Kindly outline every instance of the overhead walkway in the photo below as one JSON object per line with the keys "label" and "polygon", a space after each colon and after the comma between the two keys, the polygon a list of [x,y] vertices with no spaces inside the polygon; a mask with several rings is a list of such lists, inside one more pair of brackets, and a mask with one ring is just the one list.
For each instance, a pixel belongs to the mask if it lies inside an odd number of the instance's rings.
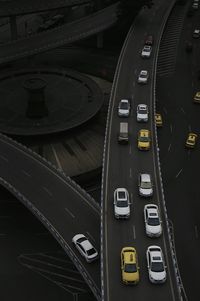
{"label": "overhead walkway", "polygon": [[97,299],[101,301],[100,286],[100,262],[98,261],[88,265],[72,244],[72,237],[78,233],[82,233],[89,237],[100,252],[99,230],[100,228],[100,212],[99,207],[91,197],[68,177],[51,165],[38,155],[32,152],[27,148],[0,133],[0,184],[6,188],[22,202],[44,225],[51,233],[72,260],[83,277],[90,287]]}
{"label": "overhead walkway", "polygon": [[4,44],[0,46],[0,64],[26,57],[52,49],[67,44],[77,41],[98,33],[112,26],[116,23],[117,19],[117,14],[118,4],[114,4],[104,9],[85,17],[71,23],[60,26],[51,30],[33,35],[29,37],[17,40]]}
{"label": "overhead walkway", "polygon": [[18,15],[22,15],[45,11],[59,9],[57,8],[72,7],[78,5],[83,5],[87,3],[91,2],[91,0],[43,0],[33,0],[35,1],[29,0],[19,0],[15,1],[13,0],[11,1],[0,1],[0,17],[9,17]]}

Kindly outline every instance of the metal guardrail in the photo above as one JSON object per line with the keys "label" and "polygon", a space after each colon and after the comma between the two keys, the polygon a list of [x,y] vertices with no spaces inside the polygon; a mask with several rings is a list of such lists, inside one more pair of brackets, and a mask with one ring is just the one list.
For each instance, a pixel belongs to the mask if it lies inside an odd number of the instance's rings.
{"label": "metal guardrail", "polygon": [[[169,225],[169,221],[167,213],[166,203],[165,202],[161,171],[159,155],[159,151],[157,133],[157,128],[154,122],[154,128],[156,144],[156,154],[160,180],[164,212],[167,228],[170,247],[176,278],[177,285],[178,289],[179,299],[180,301],[187,300],[184,288],[182,282],[178,266],[175,249],[174,239],[173,235],[171,231],[172,227]],[[103,222],[104,204],[103,200],[104,196],[104,177],[105,167],[104,169],[105,164],[106,152],[108,136],[110,121],[112,101],[112,96],[114,87],[114,83],[111,90],[111,91],[107,117],[106,127],[104,143],[103,158],[102,178],[101,193],[101,283],[102,297],[102,301],[104,301],[104,278],[103,271],[104,273],[103,252],[104,248],[103,237]],[[177,0],[172,0],[166,13],[160,31],[158,44],[157,49],[157,53],[154,66],[154,75],[153,88],[154,110],[154,117],[156,110],[156,94],[155,90],[156,80],[155,81],[156,75],[157,59],[158,55],[159,47],[162,35],[168,19],[171,12]],[[134,25],[134,22],[128,33],[121,52],[118,61],[115,74],[113,83],[117,80],[116,79],[118,76],[119,68],[127,42]]]}
{"label": "metal guardrail", "polygon": [[101,294],[95,284],[91,279],[91,278],[79,259],[65,240],[51,223],[34,205],[22,194],[12,185],[6,181],[1,177],[0,178],[0,184],[3,186],[22,202],[44,225],[58,242],[65,251],[80,272],[82,276],[88,284],[94,294],[99,301],[101,300]]}
{"label": "metal guardrail", "polygon": [[[177,287],[178,287],[179,299],[181,301],[185,300],[186,301],[188,300],[184,289],[179,270],[178,265],[178,263],[176,255],[174,237],[172,224],[169,219],[168,217],[165,199],[162,178],[161,167],[159,153],[159,149],[157,133],[157,128],[155,122],[154,123],[154,129],[156,145],[155,150],[156,148],[156,155],[160,181],[161,186],[162,198],[162,203],[164,210],[165,219],[166,223],[168,236],[169,240],[172,259],[176,277]],[[156,109],[156,75],[158,56],[159,48],[161,40],[165,27],[170,15],[173,8],[176,2],[176,0],[172,0],[172,1],[167,11],[160,30],[158,43],[157,46],[156,53],[156,57],[154,67],[153,89],[153,93],[154,113],[153,119],[155,117]]]}
{"label": "metal guardrail", "polygon": [[104,169],[105,163],[105,159],[107,151],[106,152],[110,122],[111,112],[111,108],[114,104],[113,98],[114,88],[114,83],[117,79],[119,75],[119,70],[127,44],[132,33],[134,27],[134,23],[129,30],[128,34],[127,35],[121,51],[120,54],[116,68],[116,72],[115,73],[113,82],[110,95],[110,99],[108,108],[108,112],[107,116],[106,125],[105,135],[103,153],[102,172],[101,196],[101,285],[102,297],[102,301],[104,301],[104,267],[103,260],[102,256],[104,248],[103,237],[103,222],[104,204],[103,200],[104,196],[104,177],[105,167]]}
{"label": "metal guardrail", "polygon": [[60,176],[71,186],[76,190],[84,197],[91,202],[96,212],[98,212],[99,215],[100,213],[100,205],[92,198],[90,194],[87,193],[84,189],[68,176],[65,174],[63,170],[59,168],[49,161],[41,156],[37,153],[27,147],[21,143],[1,133],[0,132],[0,137],[6,140],[11,142],[11,144],[15,145],[19,148],[28,153],[29,153],[47,167],[55,172]]}

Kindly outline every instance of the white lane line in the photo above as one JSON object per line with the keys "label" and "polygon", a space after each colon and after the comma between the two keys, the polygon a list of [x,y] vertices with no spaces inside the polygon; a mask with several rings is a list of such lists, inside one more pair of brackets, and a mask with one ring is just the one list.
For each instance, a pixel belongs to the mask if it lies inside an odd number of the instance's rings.
{"label": "white lane line", "polygon": [[68,215],[69,213],[71,217],[74,218],[75,218],[75,215],[67,208],[64,209],[68,212]]}
{"label": "white lane line", "polygon": [[8,159],[2,155],[0,155],[0,158],[5,161],[8,162]]}
{"label": "white lane line", "polygon": [[136,232],[135,225],[133,225],[133,233],[134,241],[136,238]]}
{"label": "white lane line", "polygon": [[183,108],[181,106],[181,110],[185,115],[185,112]]}
{"label": "white lane line", "polygon": [[86,232],[89,237],[95,242],[95,240],[93,236],[87,231],[88,232]]}
{"label": "white lane line", "polygon": [[170,123],[170,128],[172,134],[172,132],[173,128],[171,124]]}
{"label": "white lane line", "polygon": [[129,153],[130,155],[132,153],[132,149],[130,144]]}
{"label": "white lane line", "polygon": [[129,175],[131,179],[132,177],[132,169],[130,167],[130,172]]}
{"label": "white lane line", "polygon": [[168,148],[168,153],[170,151],[171,147],[171,142]]}
{"label": "white lane line", "polygon": [[27,172],[24,170],[21,171],[27,176],[30,177],[32,176]]}
{"label": "white lane line", "polygon": [[56,160],[57,164],[60,170],[61,169],[62,171],[62,167],[58,157],[55,149],[51,143],[51,147]]}
{"label": "white lane line", "polygon": [[197,240],[199,237],[198,228],[196,224],[195,227],[195,236]]}
{"label": "white lane line", "polygon": [[47,187],[43,186],[42,188],[52,197],[53,194],[51,192]]}
{"label": "white lane line", "polygon": [[181,168],[179,172],[177,173],[176,178],[179,176],[183,169]]}
{"label": "white lane line", "polygon": [[131,193],[131,204],[133,204],[133,193]]}

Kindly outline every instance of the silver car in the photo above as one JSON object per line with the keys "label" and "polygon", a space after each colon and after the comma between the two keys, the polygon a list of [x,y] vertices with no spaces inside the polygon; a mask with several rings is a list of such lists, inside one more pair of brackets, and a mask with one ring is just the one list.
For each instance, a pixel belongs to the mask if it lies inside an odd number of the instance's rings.
{"label": "silver car", "polygon": [[153,245],[148,247],[146,253],[147,265],[149,276],[150,283],[151,282],[155,284],[164,283],[166,280],[166,268],[164,260],[164,258],[162,250],[159,246]]}
{"label": "silver car", "polygon": [[129,194],[126,188],[117,188],[114,192],[114,211],[115,217],[119,219],[120,218],[129,218],[130,214],[130,207]]}
{"label": "silver car", "polygon": [[158,206],[154,204],[148,204],[144,206],[144,219],[146,235],[150,237],[159,237],[162,233],[162,229],[161,222],[159,214]]}
{"label": "silver car", "polygon": [[86,260],[87,262],[91,262],[97,259],[98,257],[98,253],[96,249],[94,247],[86,237],[85,235],[81,234],[76,234],[72,239],[72,241],[80,253]]}
{"label": "silver car", "polygon": [[140,122],[147,122],[148,120],[148,106],[145,104],[138,104],[137,109],[137,121]]}
{"label": "silver car", "polygon": [[145,84],[146,84],[148,80],[149,74],[147,70],[141,70],[138,76],[138,83]]}
{"label": "silver car", "polygon": [[138,179],[139,195],[145,197],[149,197],[153,195],[153,185],[151,177],[151,175],[147,173],[140,173]]}

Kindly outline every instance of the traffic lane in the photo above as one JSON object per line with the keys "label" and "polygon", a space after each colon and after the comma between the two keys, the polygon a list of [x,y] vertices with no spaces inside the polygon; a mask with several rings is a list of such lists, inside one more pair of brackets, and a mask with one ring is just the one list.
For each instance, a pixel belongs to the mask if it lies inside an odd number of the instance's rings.
{"label": "traffic lane", "polygon": [[[148,281],[146,261],[145,252],[147,248],[150,244],[157,244],[162,246],[162,241],[159,239],[152,240],[146,237],[144,230],[143,212],[143,208],[147,201],[138,197],[138,191],[133,186],[132,181],[129,180],[129,184],[128,188],[129,192],[133,194],[133,202],[131,210],[131,216],[130,220],[126,221],[120,221],[116,220],[113,216],[113,206],[110,207],[110,211],[111,213],[108,217],[108,223],[110,228],[113,222],[116,235],[112,233],[108,234],[108,240],[112,240],[112,250],[108,254],[109,258],[108,259],[111,263],[112,268],[109,270],[109,274],[112,280],[112,289],[110,293],[111,298],[119,297],[119,290],[114,289],[118,283],[122,282],[121,278],[120,263],[120,252],[122,247],[127,246],[132,246],[136,247],[138,253],[140,268],[141,280],[138,286],[134,288],[134,297],[138,297],[141,296],[141,291],[145,289],[145,296],[151,295],[153,300],[160,300],[160,299],[164,293],[166,297],[165,301],[171,299],[169,287],[166,283],[164,286],[152,286]],[[130,291],[126,290],[125,286],[121,284],[122,292],[120,289],[122,296],[126,296],[127,300],[132,300],[132,295],[129,295]],[[118,184],[113,185],[116,187]],[[145,288],[147,284],[148,288]],[[111,190],[115,188],[113,187]]]}
{"label": "traffic lane", "polygon": [[[127,65],[125,68],[124,66],[125,71],[124,69],[124,75],[128,74],[127,73],[128,68],[127,67],[128,65],[129,68],[130,62],[131,61],[133,60],[127,59]],[[130,85],[128,86],[131,87],[131,83],[129,82],[127,85],[127,82],[125,81],[121,81],[119,80],[121,86],[119,87],[121,88],[123,84],[123,86],[128,85],[126,86]],[[138,72],[137,68],[132,71],[136,74],[134,75],[137,76],[137,72]],[[140,52],[140,50],[139,50],[138,49],[137,58]],[[132,57],[134,57],[134,52],[132,52]],[[142,42],[140,45],[140,48],[141,49]],[[124,98],[124,96],[123,94],[121,98]],[[124,90],[126,91],[127,90],[125,89],[121,91],[125,91]],[[132,94],[130,93],[129,93],[130,95]],[[134,97],[134,96],[135,95],[131,96]],[[121,68],[123,69],[123,67]],[[123,83],[125,82],[125,84]],[[117,98],[116,96],[115,98]],[[134,50],[134,47],[133,48]],[[119,98],[120,100],[120,97]]]}
{"label": "traffic lane", "polygon": [[[129,221],[116,221],[113,215],[113,202],[111,202],[110,211],[111,215],[108,215],[108,228],[111,228],[113,222],[116,235],[112,232],[108,233],[108,241],[112,239],[112,250],[108,253],[109,259],[112,263],[111,266],[111,270],[109,270],[109,274],[113,282],[112,298],[116,298],[120,291],[113,289],[120,280],[121,283],[120,258],[120,252],[122,247],[130,245],[135,246],[138,252],[139,259],[142,263],[141,268],[141,281],[144,285],[140,284],[139,287],[143,289],[147,285],[142,282],[147,272],[145,252],[149,244],[151,244],[152,240],[147,238],[144,231],[143,210],[144,205],[148,201],[138,197],[137,177],[138,173],[136,172],[137,168],[132,162],[134,161],[135,152],[141,153],[139,161],[137,165],[142,166],[144,172],[143,166],[149,166],[149,163],[152,156],[151,151],[143,152],[138,150],[136,146],[137,142],[130,139],[130,143],[132,146],[133,151],[131,155],[128,154],[129,145],[118,145],[115,139],[113,142],[118,148],[119,146],[121,156],[125,159],[119,162],[120,166],[118,170],[114,169],[110,171],[110,178],[112,178],[112,182],[109,191],[113,191],[117,187],[125,187],[129,190],[130,196],[132,195],[133,202],[131,210],[131,217]],[[158,293],[158,298],[160,298],[165,289],[166,300],[169,300],[170,296],[170,291],[168,285],[159,289],[157,287],[151,298],[156,298]],[[115,152],[112,156],[113,162],[118,162],[119,158],[119,152]],[[130,178],[130,169],[131,165],[133,172]],[[135,288],[134,293],[136,297],[138,289]],[[109,198],[113,200],[113,192]],[[126,298],[128,298],[129,292],[126,290],[127,294]],[[154,171],[152,166],[148,169]],[[127,170],[125,176],[123,169]],[[142,294],[140,290],[139,291],[138,296]],[[151,293],[148,290],[147,296]],[[124,290],[121,294],[125,294]],[[109,206],[107,211],[109,213]],[[148,280],[147,275],[145,278]],[[125,167],[129,165],[129,168]],[[151,285],[148,287],[151,289]],[[124,186],[120,185],[123,183]],[[150,201],[151,198],[147,200]]]}
{"label": "traffic lane", "polygon": [[[196,24],[196,14],[195,18],[186,19],[183,29],[177,56],[176,71],[173,78],[159,79],[157,89],[159,97],[159,105],[163,108],[167,108],[166,123],[172,114],[173,118],[173,140],[167,157],[164,153],[165,144],[171,140],[171,134],[166,135],[165,125],[159,134],[159,140],[161,152],[162,170],[165,194],[169,217],[172,220],[174,227],[176,250],[180,270],[183,283],[188,299],[195,300],[199,294],[198,283],[197,278],[191,277],[191,273],[195,275],[199,271],[198,256],[199,251],[198,234],[198,219],[195,215],[199,212],[198,191],[198,168],[199,159],[198,148],[199,143],[197,140],[197,149],[189,150],[185,150],[185,141],[189,131],[199,132],[199,114],[198,105],[193,104],[193,97],[196,90],[198,90],[198,84],[196,72],[198,68],[197,59],[197,55],[199,52],[199,44],[191,38],[192,29]],[[190,40],[194,41],[193,52],[189,54],[185,52],[185,40]],[[172,92],[171,98],[167,98],[165,90],[169,87]],[[182,108],[184,113],[179,115],[175,114],[177,108]]]}
{"label": "traffic lane", "polygon": [[[95,245],[100,251],[99,236],[100,220],[98,214],[92,210],[92,207],[88,206],[85,209],[85,202],[80,202],[81,198],[75,193],[70,191],[64,182],[58,177],[53,176],[53,180],[51,170],[43,171],[45,170],[42,164],[33,164],[32,161],[29,165],[29,160],[24,159],[24,153],[14,150],[3,143],[1,143],[1,153],[8,161],[2,159],[0,163],[1,169],[1,176],[10,183],[17,189],[30,201],[36,206],[39,210],[51,223],[65,240],[67,239],[67,243],[72,246],[71,240],[73,236],[78,233],[84,233],[95,241]],[[92,276],[95,282],[100,288],[99,262],[91,265],[86,264],[76,251],[76,255],[81,259],[82,263]],[[23,171],[20,173],[22,167],[21,163],[25,161],[26,169],[31,170],[31,175],[36,175],[31,180]],[[68,214],[64,208],[68,208],[69,204],[66,200],[66,192],[69,200],[74,200],[70,202],[70,210],[71,214]],[[44,188],[47,184],[51,187],[49,191],[45,191]]]}

